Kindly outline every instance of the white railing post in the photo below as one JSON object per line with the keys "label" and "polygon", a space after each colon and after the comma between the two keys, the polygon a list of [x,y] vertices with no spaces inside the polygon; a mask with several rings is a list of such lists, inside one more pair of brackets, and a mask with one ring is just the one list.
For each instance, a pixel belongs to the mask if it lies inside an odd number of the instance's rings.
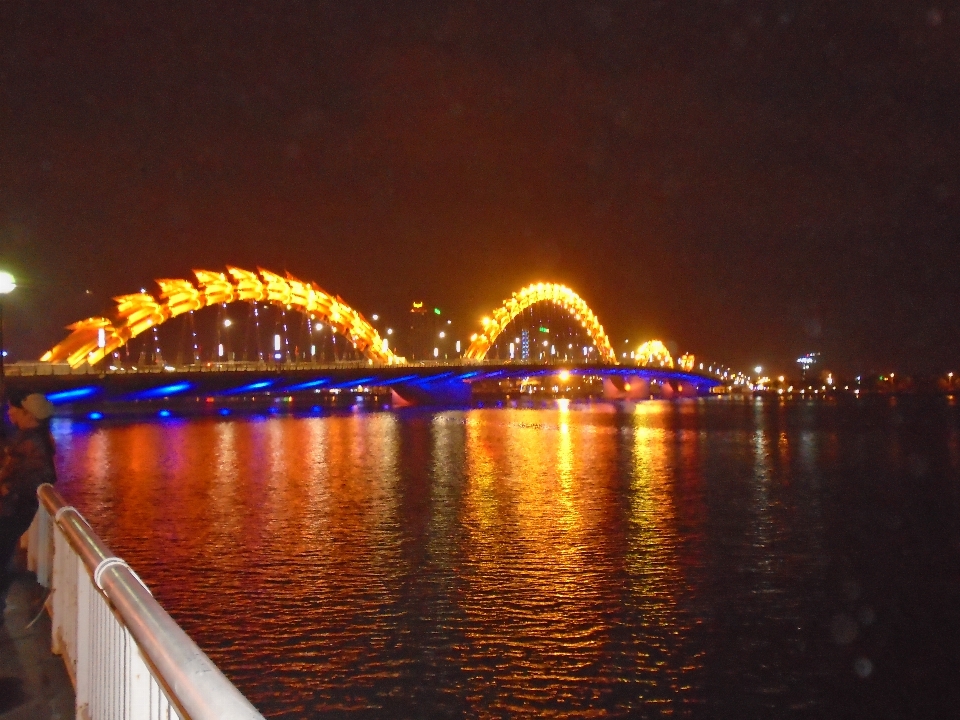
{"label": "white railing post", "polygon": [[103,669],[94,665],[91,649],[94,635],[96,631],[92,596],[95,592],[81,564],[77,562],[75,583],[76,595],[76,621],[75,644],[68,646],[68,654],[75,669],[75,687],[77,718],[95,718],[91,712],[92,676]]}
{"label": "white railing post", "polygon": [[68,672],[76,687],[77,675],[77,668],[78,590],[83,571],[79,566],[78,556],[72,550],[62,532],[54,531],[54,552],[51,603],[52,647],[53,653],[62,655]]}
{"label": "white railing post", "polygon": [[127,632],[127,641],[131,651],[129,659],[128,681],[130,688],[130,720],[150,720],[159,717],[159,707],[155,707],[153,690],[155,683],[141,654],[132,637]]}
{"label": "white railing post", "polygon": [[31,569],[36,573],[38,583],[45,588],[51,588],[53,565],[53,523],[50,514],[42,506],[36,514],[34,522],[36,527],[36,550],[34,554],[34,565]]}

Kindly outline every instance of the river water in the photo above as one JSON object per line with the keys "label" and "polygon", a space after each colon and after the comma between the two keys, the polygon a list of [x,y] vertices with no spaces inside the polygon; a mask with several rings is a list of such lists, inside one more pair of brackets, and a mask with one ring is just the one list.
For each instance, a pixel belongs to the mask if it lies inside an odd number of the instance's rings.
{"label": "river water", "polygon": [[554,404],[492,408],[153,420],[113,425],[57,420],[60,492],[80,509],[117,554],[128,560],[174,617],[266,716],[282,718],[485,718],[532,717],[853,718],[953,718],[960,700],[960,415],[951,398],[795,401],[713,398],[671,402]]}

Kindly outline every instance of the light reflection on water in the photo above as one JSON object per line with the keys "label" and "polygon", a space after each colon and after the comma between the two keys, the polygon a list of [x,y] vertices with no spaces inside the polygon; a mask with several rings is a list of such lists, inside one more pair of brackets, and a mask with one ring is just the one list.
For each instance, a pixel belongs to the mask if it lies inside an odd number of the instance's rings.
{"label": "light reflection on water", "polygon": [[[956,657],[957,622],[945,609],[960,591],[943,580],[956,570],[960,533],[919,531],[933,523],[955,528],[928,498],[957,492],[957,423],[954,406],[850,406],[722,400],[579,405],[562,402],[552,407],[245,418],[154,421],[113,426],[58,422],[60,490],[81,509],[116,552],[130,561],[173,615],[266,715],[278,717],[700,717],[863,716],[892,707],[937,711],[944,694],[920,693],[927,682],[948,686],[943,653]],[[944,636],[937,665],[918,674],[931,645],[900,638],[904,608]],[[849,617],[871,620],[839,643],[829,630]],[[880,688],[909,666],[913,683],[893,693]],[[941,593],[942,605],[911,594],[918,585]],[[866,657],[874,671],[866,680],[855,673]]]}

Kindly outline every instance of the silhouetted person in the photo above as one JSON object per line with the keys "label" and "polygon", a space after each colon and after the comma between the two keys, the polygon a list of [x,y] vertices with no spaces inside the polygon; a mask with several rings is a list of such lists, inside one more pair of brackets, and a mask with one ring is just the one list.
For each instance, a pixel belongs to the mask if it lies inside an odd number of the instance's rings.
{"label": "silhouetted person", "polygon": [[14,576],[11,567],[19,539],[29,527],[38,508],[37,488],[44,483],[54,483],[56,479],[53,457],[56,449],[49,429],[53,406],[42,394],[12,391],[8,393],[9,399],[8,416],[17,430],[4,449],[0,473],[0,623],[5,606],[7,592]]}

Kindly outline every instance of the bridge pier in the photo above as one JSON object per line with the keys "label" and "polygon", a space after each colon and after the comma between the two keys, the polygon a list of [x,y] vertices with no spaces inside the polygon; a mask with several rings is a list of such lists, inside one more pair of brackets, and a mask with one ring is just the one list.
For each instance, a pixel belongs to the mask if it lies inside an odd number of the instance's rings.
{"label": "bridge pier", "polygon": [[414,402],[403,397],[395,388],[391,388],[390,392],[391,396],[391,407],[395,408],[406,407],[414,405]]}
{"label": "bridge pier", "polygon": [[699,390],[697,385],[688,381],[684,382],[678,382],[678,393],[681,397],[688,398],[696,398],[699,394]]}
{"label": "bridge pier", "polygon": [[415,383],[405,383],[396,385],[391,388],[391,394],[394,400],[399,399],[401,403],[399,407],[414,405],[447,405],[460,406],[469,405],[471,400],[471,386],[468,382],[458,379],[446,380],[426,381]]}
{"label": "bridge pier", "polygon": [[619,384],[613,381],[620,378],[605,377],[602,379],[603,395],[604,399],[609,400],[613,400],[624,399],[626,396],[622,381]]}
{"label": "bridge pier", "polygon": [[650,388],[649,381],[636,375],[632,375],[625,378],[624,387],[626,393],[629,399],[646,400],[650,398]]}
{"label": "bridge pier", "polygon": [[682,398],[694,398],[698,396],[698,387],[694,382],[669,379],[662,381],[660,391],[660,396],[665,399]]}
{"label": "bridge pier", "polygon": [[651,389],[649,381],[637,375],[603,377],[603,398],[609,400],[627,399],[636,400],[645,400],[650,398]]}

